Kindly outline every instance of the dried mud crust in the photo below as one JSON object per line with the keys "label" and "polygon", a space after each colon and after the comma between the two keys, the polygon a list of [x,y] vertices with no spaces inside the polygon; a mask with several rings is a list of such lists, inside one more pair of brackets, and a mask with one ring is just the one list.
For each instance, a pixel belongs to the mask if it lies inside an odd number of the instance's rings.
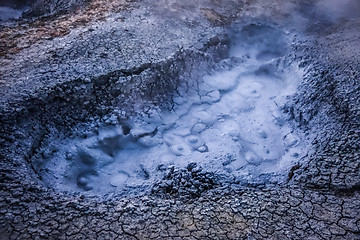
{"label": "dried mud crust", "polygon": [[[5,57],[19,52],[24,49],[36,43],[67,35],[74,29],[80,26],[84,26],[88,23],[95,21],[103,21],[109,13],[116,12],[129,8],[129,1],[97,0],[93,0],[89,1],[81,1],[72,4],[60,1],[59,7],[55,1],[37,1],[33,7],[34,8],[28,15],[28,19],[32,16],[39,16],[34,21],[22,20],[23,22],[18,26],[1,26],[0,39],[0,55]],[[52,3],[55,9],[53,12],[39,5],[43,5],[46,6]],[[65,14],[61,14],[58,12],[65,12]]]}
{"label": "dried mud crust", "polygon": [[[359,42],[359,19],[340,24],[323,30],[331,33],[326,36],[315,36],[317,45],[309,50],[310,55],[302,61],[304,65],[311,65],[312,70],[307,75],[305,81],[289,106],[290,113],[303,129],[307,129],[312,140],[312,144],[316,147],[314,152],[304,164],[297,170],[294,178],[295,182],[310,188],[321,189],[330,189],[345,192],[359,191],[360,187],[360,104],[360,89],[359,78],[360,66],[359,62],[360,54],[356,46]],[[316,54],[322,56],[317,58]],[[346,39],[341,38],[346,35]]]}
{"label": "dried mud crust", "polygon": [[[170,171],[165,182],[150,195],[137,197],[89,198],[83,196],[55,193],[43,185],[27,161],[48,134],[70,135],[74,128],[85,129],[92,128],[85,124],[90,116],[100,116],[99,123],[105,122],[107,113],[113,111],[111,106],[115,104],[112,97],[119,90],[126,90],[123,85],[116,86],[116,79],[136,76],[141,91],[149,86],[142,85],[155,77],[149,71],[165,78],[172,75],[176,81],[183,75],[178,73],[202,61],[208,68],[213,60],[208,58],[208,54],[221,57],[227,38],[217,37],[203,42],[202,48],[175,52],[170,58],[155,63],[138,61],[134,67],[120,67],[116,70],[86,78],[72,79],[65,83],[61,81],[50,88],[40,88],[30,94],[22,96],[2,98],[1,112],[0,185],[0,235],[2,239],[217,239],[360,239],[359,153],[359,62],[358,47],[359,31],[356,31],[359,21],[349,21],[341,27],[333,26],[326,29],[322,36],[309,38],[296,53],[308,70],[303,84],[288,106],[288,113],[307,133],[316,151],[293,169],[289,183],[282,185],[271,185],[264,187],[247,187],[236,184],[219,184],[217,177],[193,166],[183,169],[175,169]],[[34,77],[34,83],[46,82],[48,75],[60,79],[61,71],[40,77]],[[172,63],[176,65],[175,71],[166,72],[167,76],[161,75]],[[6,81],[16,77],[6,74]],[[177,83],[160,81],[158,83],[173,84]],[[85,102],[94,102],[85,108]],[[217,35],[215,29],[210,35]],[[164,96],[161,91],[157,96]],[[119,97],[118,101],[127,99]],[[103,99],[98,96],[109,96]]]}
{"label": "dried mud crust", "polygon": [[193,200],[181,201],[174,198],[167,199],[150,196],[146,196],[133,199],[113,199],[106,201],[99,201],[83,199],[78,197],[65,197],[46,192],[31,186],[27,186],[14,179],[11,184],[2,184],[5,200],[1,202],[2,220],[6,222],[1,227],[1,234],[4,239],[81,239],[85,238],[100,239],[239,239],[359,239],[359,194],[355,192],[352,196],[336,195],[330,192],[320,192],[289,187],[276,187],[272,189],[245,189],[241,190],[229,188],[207,192],[200,197]]}

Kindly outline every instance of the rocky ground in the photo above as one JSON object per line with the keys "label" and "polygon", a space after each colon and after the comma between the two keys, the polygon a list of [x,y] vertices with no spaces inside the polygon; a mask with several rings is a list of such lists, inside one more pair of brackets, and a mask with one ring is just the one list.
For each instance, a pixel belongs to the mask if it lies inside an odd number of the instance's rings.
{"label": "rocky ground", "polygon": [[[359,86],[360,64],[360,19],[352,10],[356,6],[351,0],[344,10],[346,15],[335,14],[330,1],[278,1],[270,3],[266,1],[194,1],[190,3],[171,0],[159,2],[94,0],[77,5],[65,4],[61,1],[50,1],[49,5],[34,5],[26,19],[4,23],[0,28],[0,170],[0,233],[1,239],[262,239],[360,239],[360,140],[360,91]],[[306,157],[289,169],[287,182],[282,184],[239,182],[224,181],[215,174],[190,164],[187,168],[166,169],[164,183],[153,186],[152,192],[145,195],[87,197],[83,195],[57,192],[44,185],[31,159],[54,138],[85,136],[101,125],[121,124],[125,119],[139,112],[145,113],[154,106],[167,106],[176,92],[177,87],[189,77],[200,76],[213,67],[222,59],[226,58],[232,29],[251,23],[270,25],[298,34],[297,41],[293,43],[293,57],[305,71],[304,79],[296,92],[283,108],[295,126],[305,133],[311,150]]]}

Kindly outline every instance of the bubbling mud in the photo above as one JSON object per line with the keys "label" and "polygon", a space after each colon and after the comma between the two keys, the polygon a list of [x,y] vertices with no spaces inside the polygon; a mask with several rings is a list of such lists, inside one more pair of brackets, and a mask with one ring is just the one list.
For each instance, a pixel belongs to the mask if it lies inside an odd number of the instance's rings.
{"label": "bubbling mud", "polygon": [[133,189],[145,190],[150,188],[154,182],[162,178],[162,170],[171,166],[184,167],[193,162],[205,169],[223,176],[248,180],[262,176],[271,176],[272,181],[279,182],[284,181],[292,164],[300,159],[307,151],[302,135],[292,127],[280,108],[295,91],[302,78],[302,71],[297,67],[297,63],[289,59],[292,37],[282,31],[266,26],[252,24],[235,31],[229,57],[218,64],[217,69],[200,79],[189,79],[188,82],[196,82],[191,87],[179,86],[178,91],[179,95],[173,99],[173,108],[169,110],[154,110],[143,116],[133,117],[121,126],[101,127],[99,133],[84,139],[67,139],[60,141],[57,152],[39,171],[44,181],[58,191],[85,192],[91,195],[114,193],[125,193]]}

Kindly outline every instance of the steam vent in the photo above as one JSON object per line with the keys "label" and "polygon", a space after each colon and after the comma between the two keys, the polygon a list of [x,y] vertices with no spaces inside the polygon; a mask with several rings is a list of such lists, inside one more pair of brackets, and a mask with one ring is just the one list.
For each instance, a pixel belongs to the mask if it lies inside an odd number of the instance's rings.
{"label": "steam vent", "polygon": [[0,239],[221,239],[243,239],[248,240],[275,239],[360,239],[360,2],[356,0],[197,0],[190,1],[169,0],[5,0],[0,2]]}

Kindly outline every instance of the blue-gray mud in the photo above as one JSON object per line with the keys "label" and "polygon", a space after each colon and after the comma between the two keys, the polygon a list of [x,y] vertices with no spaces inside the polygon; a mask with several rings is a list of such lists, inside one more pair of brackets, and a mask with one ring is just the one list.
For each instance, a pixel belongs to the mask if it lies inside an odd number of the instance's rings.
{"label": "blue-gray mud", "polygon": [[340,3],[336,1],[209,1],[181,2],[173,0],[153,2],[141,1],[108,1],[98,0],[79,2],[50,1],[35,1],[19,20],[1,23],[0,38],[0,112],[1,175],[0,184],[0,235],[2,239],[310,239],[360,239],[360,174],[359,137],[360,127],[359,94],[360,56],[359,3],[351,0]]}

